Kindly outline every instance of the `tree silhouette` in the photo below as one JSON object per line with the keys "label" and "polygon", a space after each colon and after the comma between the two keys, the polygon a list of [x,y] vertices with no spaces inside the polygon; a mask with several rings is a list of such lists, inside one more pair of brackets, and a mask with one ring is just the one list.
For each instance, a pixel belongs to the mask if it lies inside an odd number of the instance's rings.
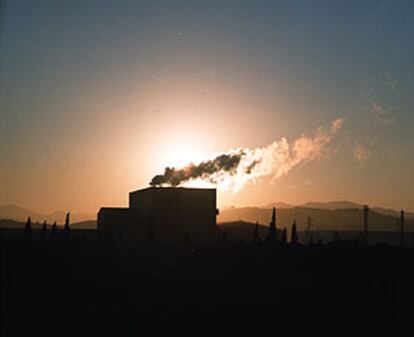
{"label": "tree silhouette", "polygon": [[31,220],[31,217],[29,216],[25,225],[25,235],[24,235],[28,240],[31,236],[32,230]]}
{"label": "tree silhouette", "polygon": [[287,230],[285,227],[282,232],[281,241],[281,242],[283,245],[287,244]]}
{"label": "tree silhouette", "polygon": [[369,207],[368,205],[364,205],[363,208],[363,221],[364,229],[363,240],[364,244],[368,244],[368,219]]}
{"label": "tree silhouette", "polygon": [[296,222],[295,219],[292,225],[291,236],[291,243],[296,244],[298,241],[298,236],[297,231]]}
{"label": "tree silhouette", "polygon": [[271,244],[275,242],[276,240],[276,209],[277,208],[273,207],[271,220],[269,224],[269,230],[267,240],[267,242]]}
{"label": "tree silhouette", "polygon": [[254,234],[253,241],[254,245],[256,245],[258,240],[258,235],[259,225],[257,221],[254,228]]}
{"label": "tree silhouette", "polygon": [[25,232],[26,234],[30,234],[32,230],[31,221],[31,217],[29,216],[26,222],[25,227]]}
{"label": "tree silhouette", "polygon": [[70,212],[67,212],[66,215],[65,219],[64,230],[70,230]]}
{"label": "tree silhouette", "polygon": [[401,210],[400,215],[400,247],[403,248],[404,248],[404,210]]}
{"label": "tree silhouette", "polygon": [[69,240],[70,238],[70,212],[67,212],[66,214],[64,227],[63,231],[63,235],[65,240]]}
{"label": "tree silhouette", "polygon": [[46,219],[43,223],[41,233],[41,239],[44,240],[46,239],[47,231],[47,223]]}
{"label": "tree silhouette", "polygon": [[56,238],[57,232],[57,224],[55,220],[51,228],[50,239],[53,240]]}

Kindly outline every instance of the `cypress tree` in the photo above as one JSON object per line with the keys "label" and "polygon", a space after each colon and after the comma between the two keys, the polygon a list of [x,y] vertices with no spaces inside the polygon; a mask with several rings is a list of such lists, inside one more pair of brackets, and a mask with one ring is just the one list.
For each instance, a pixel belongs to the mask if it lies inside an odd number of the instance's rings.
{"label": "cypress tree", "polygon": [[285,227],[282,232],[281,241],[281,242],[283,245],[287,244],[287,230]]}
{"label": "cypress tree", "polygon": [[65,219],[64,230],[70,230],[70,212],[67,212],[66,215]]}
{"label": "cypress tree", "polygon": [[291,238],[291,243],[296,244],[298,242],[298,238],[296,224],[296,222],[295,219],[292,225]]}
{"label": "cypress tree", "polygon": [[55,240],[57,233],[57,224],[55,220],[51,228],[50,238],[51,240]]}
{"label": "cypress tree", "polygon": [[277,208],[273,207],[271,220],[269,224],[269,230],[267,239],[268,243],[272,244],[273,243],[276,241],[276,209]]}
{"label": "cypress tree", "polygon": [[31,221],[31,217],[29,216],[25,225],[25,234],[30,235],[32,231]]}
{"label": "cypress tree", "polygon": [[47,223],[46,219],[43,223],[41,233],[41,239],[44,240],[46,239],[47,231]]}
{"label": "cypress tree", "polygon": [[32,230],[31,217],[29,216],[26,222],[24,230],[24,240],[26,241],[30,241],[32,236]]}
{"label": "cypress tree", "polygon": [[64,238],[67,240],[69,240],[70,236],[70,212],[67,212],[65,219],[65,222],[63,232]]}

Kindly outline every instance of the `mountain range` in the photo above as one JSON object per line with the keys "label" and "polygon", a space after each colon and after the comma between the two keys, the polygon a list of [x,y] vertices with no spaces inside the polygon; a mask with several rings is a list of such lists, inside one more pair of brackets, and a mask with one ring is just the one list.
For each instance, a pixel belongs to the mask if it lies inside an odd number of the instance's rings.
{"label": "mountain range", "polygon": [[[272,203],[261,207],[228,207],[221,209],[217,219],[218,224],[222,223],[242,221],[255,223],[256,221],[265,226],[269,223],[271,215],[271,208],[277,207],[277,226],[281,228],[285,227],[290,229],[292,222],[296,221],[299,230],[307,228],[308,224],[308,217],[311,217],[311,229],[330,230],[334,229],[341,230],[361,230],[362,226],[362,209],[363,205],[349,201],[332,201],[330,202],[310,202],[299,205],[292,205],[281,202]],[[45,219],[49,224],[55,221],[59,224],[63,224],[66,212],[62,211],[58,211],[48,214],[43,214],[29,209],[14,205],[0,206],[0,219],[7,219],[21,222],[25,222],[30,215],[32,222],[43,222]],[[398,230],[400,211],[378,207],[371,207],[369,214],[369,219],[370,229],[375,230],[394,231]],[[71,213],[71,223],[78,223],[87,222],[89,228],[96,223],[96,214],[80,213]],[[414,213],[410,212],[405,213],[407,231],[414,231]]]}
{"label": "mountain range", "polygon": [[[342,208],[326,209],[306,207],[277,208],[277,227],[290,229],[293,222],[296,222],[298,230],[306,230],[308,227],[308,221],[310,217],[310,226],[311,230],[317,230],[363,231],[363,213],[361,207],[349,208]],[[255,223],[267,226],[271,217],[271,207],[230,207],[221,211],[216,222],[223,223],[239,221]],[[376,231],[397,232],[400,227],[400,220],[398,212],[395,210],[391,216],[389,209],[381,212],[375,209],[371,209],[368,214],[368,220],[369,230]],[[405,231],[414,231],[414,219],[411,213],[405,217]]]}
{"label": "mountain range", "polygon": [[[252,207],[250,208],[269,209],[275,207],[278,209],[304,208],[308,208],[326,210],[356,209],[362,209],[364,205],[350,201],[344,200],[342,201],[314,202],[309,202],[297,205],[288,204],[283,202],[277,202],[268,204],[262,207]],[[385,215],[389,215],[397,217],[401,216],[400,215],[400,210],[393,209],[373,206],[369,208],[378,213]],[[405,212],[405,217],[408,219],[414,219],[414,212]],[[237,208],[232,206],[224,209],[226,211],[229,209],[233,209]]]}

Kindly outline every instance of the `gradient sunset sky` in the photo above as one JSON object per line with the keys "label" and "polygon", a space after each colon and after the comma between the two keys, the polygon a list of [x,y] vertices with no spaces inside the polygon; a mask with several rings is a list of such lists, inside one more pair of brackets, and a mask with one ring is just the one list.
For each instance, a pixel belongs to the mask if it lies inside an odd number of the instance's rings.
{"label": "gradient sunset sky", "polygon": [[219,206],[263,205],[280,200],[296,204],[308,201],[347,200],[414,211],[414,1],[97,1],[38,1],[2,0],[0,11],[0,204],[15,204],[44,212],[59,209],[94,213],[102,206],[127,206],[128,192],[147,186],[153,176],[162,172],[165,165],[181,165],[233,149],[264,147],[285,137],[290,143],[301,137],[314,135],[318,129],[328,130],[332,121],[342,117],[343,125],[314,159],[302,163],[278,178],[265,176],[248,183],[239,191],[218,191]]}

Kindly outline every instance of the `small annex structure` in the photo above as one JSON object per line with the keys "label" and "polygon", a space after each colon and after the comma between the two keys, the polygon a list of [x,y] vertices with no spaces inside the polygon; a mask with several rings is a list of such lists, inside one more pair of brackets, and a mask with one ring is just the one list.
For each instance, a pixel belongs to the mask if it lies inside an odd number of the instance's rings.
{"label": "small annex structure", "polygon": [[129,193],[129,208],[101,208],[98,213],[98,230],[102,238],[109,240],[142,241],[159,241],[168,243],[189,242],[197,243],[213,241],[216,236],[216,217],[218,213],[216,206],[216,189],[187,188],[175,187],[150,187]]}

